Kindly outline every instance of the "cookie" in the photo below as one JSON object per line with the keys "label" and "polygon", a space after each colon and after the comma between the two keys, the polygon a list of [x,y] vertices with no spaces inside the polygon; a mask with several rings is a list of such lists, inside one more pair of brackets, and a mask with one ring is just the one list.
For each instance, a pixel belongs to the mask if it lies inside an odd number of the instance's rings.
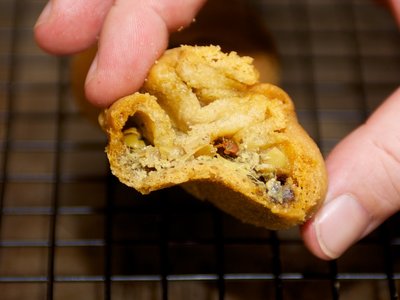
{"label": "cookie", "polygon": [[112,172],[120,181],[144,194],[175,185],[180,185],[197,198],[209,201],[222,210],[245,222],[270,229],[282,229],[303,223],[313,214],[324,198],[328,186],[323,158],[317,146],[298,123],[292,101],[284,91],[271,84],[259,83],[259,74],[249,56],[239,56],[236,52],[223,53],[218,46],[182,46],[167,51],[152,67],[141,90],[117,101],[100,115],[99,120],[109,139],[106,151]]}

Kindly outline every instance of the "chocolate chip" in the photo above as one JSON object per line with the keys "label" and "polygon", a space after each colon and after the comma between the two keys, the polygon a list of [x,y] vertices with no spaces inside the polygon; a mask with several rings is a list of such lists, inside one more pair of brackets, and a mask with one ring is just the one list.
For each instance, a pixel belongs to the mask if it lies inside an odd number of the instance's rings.
{"label": "chocolate chip", "polygon": [[216,139],[213,144],[217,149],[217,153],[223,157],[228,158],[236,158],[237,156],[237,152],[239,151],[239,147],[237,143],[231,139],[226,137],[222,137],[217,139]]}

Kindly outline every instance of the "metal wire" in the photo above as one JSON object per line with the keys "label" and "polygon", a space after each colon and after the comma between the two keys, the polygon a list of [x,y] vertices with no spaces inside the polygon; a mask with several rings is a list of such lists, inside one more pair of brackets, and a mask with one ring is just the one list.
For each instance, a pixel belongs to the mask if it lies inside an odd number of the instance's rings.
{"label": "metal wire", "polygon": [[[74,104],[69,91],[68,64],[66,58],[54,59],[39,52],[31,39],[31,25],[44,3],[33,0],[6,0],[0,3],[0,72],[0,181],[0,287],[2,299],[66,299],[77,298],[118,300],[133,296],[140,299],[239,299],[352,299],[398,299],[400,233],[398,229],[399,216],[395,216],[373,233],[355,245],[338,261],[324,262],[313,257],[304,247],[297,231],[271,232],[242,224],[205,203],[200,202],[176,187],[168,189],[143,197],[119,183],[109,172],[103,150],[105,138],[81,113]],[[346,134],[363,121],[385,96],[398,86],[400,63],[399,35],[387,12],[369,0],[338,1],[324,0],[253,1],[275,40],[282,65],[282,85],[295,100],[300,120],[326,154]],[[371,37],[380,42],[370,42]],[[380,65],[374,63],[379,58]]]}
{"label": "metal wire", "polygon": [[[8,177],[7,171],[8,165],[8,155],[10,151],[11,143],[11,139],[12,121],[11,123],[13,108],[14,92],[13,83],[14,85],[15,75],[14,68],[9,67],[7,70],[7,80],[5,83],[5,96],[2,100],[6,102],[7,109],[4,115],[4,137],[2,141],[2,149],[3,153],[2,158],[2,162],[1,177],[2,181],[0,193],[0,208],[2,211],[4,206],[5,190],[5,183]],[[17,13],[19,6],[16,0],[9,13],[12,15],[12,25],[10,41],[10,52],[8,58],[10,65],[15,65],[17,59],[15,54],[16,46],[16,35]],[[0,230],[2,226],[2,213],[0,213]]]}

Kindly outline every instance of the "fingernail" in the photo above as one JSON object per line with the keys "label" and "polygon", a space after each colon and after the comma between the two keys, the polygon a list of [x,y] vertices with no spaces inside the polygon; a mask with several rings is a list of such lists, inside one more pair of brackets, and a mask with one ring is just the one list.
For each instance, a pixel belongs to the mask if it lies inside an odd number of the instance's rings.
{"label": "fingernail", "polygon": [[35,27],[36,27],[49,21],[51,15],[52,9],[52,1],[49,1],[46,5],[39,17],[37,21],[36,22]]}
{"label": "fingernail", "polygon": [[96,53],[96,55],[92,62],[86,77],[86,84],[87,84],[95,78],[97,70],[98,60],[98,56]]}
{"label": "fingernail", "polygon": [[316,217],[314,222],[314,226],[319,244],[323,252],[329,257],[333,259],[338,257],[355,242],[361,238],[370,221],[370,217],[366,211],[352,195],[344,194],[328,202],[321,210]]}

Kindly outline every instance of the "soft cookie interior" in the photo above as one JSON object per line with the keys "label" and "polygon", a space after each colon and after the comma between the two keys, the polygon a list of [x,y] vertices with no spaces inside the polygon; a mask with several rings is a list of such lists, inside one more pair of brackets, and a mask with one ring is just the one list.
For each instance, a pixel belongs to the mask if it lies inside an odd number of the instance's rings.
{"label": "soft cookie interior", "polygon": [[326,189],[325,171],[320,151],[297,122],[292,102],[282,90],[272,85],[258,83],[258,71],[253,67],[251,57],[239,57],[235,52],[224,54],[217,46],[199,47],[184,46],[168,50],[152,68],[141,91],[119,100],[101,115],[101,124],[110,137],[107,152],[113,173],[123,182],[143,193],[181,183],[189,192],[200,198],[209,200],[222,209],[244,221],[269,228],[282,228],[303,222],[311,215],[322,199]]}

